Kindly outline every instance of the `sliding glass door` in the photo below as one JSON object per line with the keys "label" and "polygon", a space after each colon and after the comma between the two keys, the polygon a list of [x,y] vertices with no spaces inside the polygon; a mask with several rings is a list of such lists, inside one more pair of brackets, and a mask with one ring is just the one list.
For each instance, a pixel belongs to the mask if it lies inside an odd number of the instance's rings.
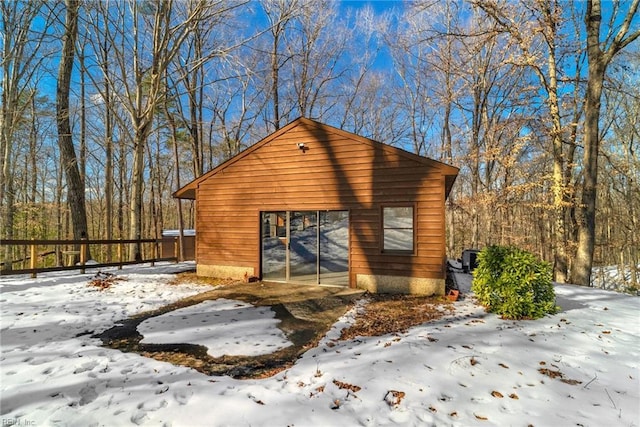
{"label": "sliding glass door", "polygon": [[262,278],[268,280],[307,284],[348,285],[348,232],[349,228],[347,211],[283,211],[279,212],[262,212]]}

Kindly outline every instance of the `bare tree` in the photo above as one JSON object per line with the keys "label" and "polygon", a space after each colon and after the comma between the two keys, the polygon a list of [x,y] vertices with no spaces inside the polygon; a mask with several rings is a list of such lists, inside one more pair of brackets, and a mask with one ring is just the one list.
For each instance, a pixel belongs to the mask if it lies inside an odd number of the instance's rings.
{"label": "bare tree", "polygon": [[74,239],[87,238],[88,234],[84,184],[77,159],[73,142],[69,109],[69,97],[74,60],[78,30],[78,16],[80,4],[78,0],[65,0],[66,17],[64,23],[64,28],[62,52],[59,66],[56,96],[56,117],[58,133],[58,143],[60,151],[62,165],[64,169],[67,183],[67,201],[70,208]]}
{"label": "bare tree", "polygon": [[[129,237],[133,239],[142,239],[143,227],[143,202],[146,143],[153,129],[153,123],[159,107],[167,95],[163,84],[165,72],[177,54],[188,35],[193,32],[199,22],[227,8],[225,3],[206,0],[192,0],[182,3],[177,3],[171,0],[156,3],[131,1],[127,3],[128,11],[124,10],[125,2],[109,5],[96,5],[99,12],[93,27],[96,33],[95,38],[111,46],[119,46],[117,54],[112,59],[115,63],[114,70],[103,71],[104,77],[113,90],[111,94],[127,112],[132,133],[133,153],[129,211]],[[136,245],[131,248],[130,257],[133,260],[141,259],[141,247]]]}
{"label": "bare tree", "polygon": [[640,37],[640,30],[637,25],[633,31],[632,24],[635,20],[640,0],[632,0],[620,24],[615,21],[622,18],[615,12],[621,12],[615,7],[608,24],[609,29],[602,41],[602,13],[600,0],[588,0],[585,15],[586,42],[588,63],[588,71],[585,104],[585,117],[582,196],[581,201],[582,208],[579,216],[578,245],[576,259],[571,274],[571,282],[589,287],[594,254],[596,231],[596,209],[598,174],[598,161],[600,141],[601,96],[607,68],[617,54],[627,46]]}
{"label": "bare tree", "polygon": [[[15,208],[15,195],[13,185],[14,180],[13,173],[14,146],[16,142],[14,136],[22,122],[24,113],[30,104],[29,98],[37,94],[32,88],[38,75],[42,71],[40,66],[47,56],[44,50],[45,33],[32,30],[36,19],[44,19],[44,25],[51,24],[52,14],[47,12],[42,1],[20,2],[12,2],[2,1],[0,7],[2,56],[0,60],[2,93],[1,92],[0,133],[0,210],[2,238],[13,239]],[[6,247],[3,257],[3,268],[11,270],[11,259],[10,248]]]}
{"label": "bare tree", "polygon": [[[573,153],[570,148],[565,150],[564,130],[560,105],[560,87],[558,74],[560,65],[558,54],[559,43],[558,38],[558,31],[561,24],[561,6],[557,0],[536,0],[535,5],[525,1],[520,5],[508,2],[500,5],[493,2],[474,2],[480,7],[497,23],[499,31],[507,32],[521,51],[521,58],[514,58],[513,62],[519,66],[530,68],[538,78],[538,82],[545,95],[548,112],[548,126],[553,156],[553,199],[555,242],[554,261],[554,273],[556,282],[566,282],[568,269],[566,220],[568,207],[566,202],[567,186],[565,171],[567,164],[571,164],[573,159],[568,157],[566,152]],[[540,46],[545,48],[541,51]]]}
{"label": "bare tree", "polygon": [[261,2],[266,14],[270,25],[271,45],[269,53],[270,61],[270,81],[271,85],[270,96],[272,112],[271,111],[272,119],[268,120],[277,131],[281,126],[281,120],[283,115],[283,105],[281,105],[281,75],[282,69],[286,63],[292,58],[285,53],[283,47],[284,39],[288,30],[289,23],[293,20],[298,12],[299,0],[264,0]]}

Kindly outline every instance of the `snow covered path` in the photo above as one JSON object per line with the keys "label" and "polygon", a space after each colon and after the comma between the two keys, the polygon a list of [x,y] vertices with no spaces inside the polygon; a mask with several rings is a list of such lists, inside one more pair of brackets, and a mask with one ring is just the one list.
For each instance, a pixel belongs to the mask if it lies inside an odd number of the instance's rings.
{"label": "snow covered path", "polygon": [[0,382],[0,417],[4,425],[63,426],[118,425],[181,426],[430,425],[477,426],[640,426],[640,298],[589,288],[557,285],[556,292],[564,312],[535,321],[504,321],[474,305],[471,297],[456,303],[456,314],[413,328],[405,334],[339,341],[340,330],[353,320],[353,310],[340,319],[317,347],[307,352],[291,369],[265,380],[236,380],[226,377],[209,377],[193,370],[102,347],[91,335],[105,330],[132,314],[150,310],[210,288],[194,285],[169,286],[167,272],[176,265],[149,267],[130,267],[116,273],[124,279],[103,292],[86,285],[93,274],[51,273],[36,279],[17,277],[0,280]]}

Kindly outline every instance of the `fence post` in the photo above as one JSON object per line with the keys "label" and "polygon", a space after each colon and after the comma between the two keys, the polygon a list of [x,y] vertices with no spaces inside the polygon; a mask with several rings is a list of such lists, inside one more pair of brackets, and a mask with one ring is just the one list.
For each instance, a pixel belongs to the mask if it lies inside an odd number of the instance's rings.
{"label": "fence post", "polygon": [[[37,265],[36,252],[36,246],[33,242],[30,246],[30,258],[31,256],[30,263],[30,267],[31,269],[35,270]],[[31,278],[36,278],[38,274],[34,271],[31,274]],[[32,238],[32,242],[36,239]]]}
{"label": "fence post", "polygon": [[122,244],[121,240],[123,240],[120,238],[118,243],[117,246],[117,250],[118,264],[118,270],[121,270],[122,268]]}
{"label": "fence post", "polygon": [[152,258],[151,263],[152,268],[154,265],[155,267],[155,261],[157,258],[157,240],[153,242]]}
{"label": "fence post", "polygon": [[174,253],[175,261],[177,264],[180,260],[179,259],[179,242],[178,237],[174,237]]}
{"label": "fence post", "polygon": [[82,244],[81,242],[80,251],[80,258],[81,270],[81,274],[85,274],[85,265],[86,261],[87,249],[86,238],[81,238]]}

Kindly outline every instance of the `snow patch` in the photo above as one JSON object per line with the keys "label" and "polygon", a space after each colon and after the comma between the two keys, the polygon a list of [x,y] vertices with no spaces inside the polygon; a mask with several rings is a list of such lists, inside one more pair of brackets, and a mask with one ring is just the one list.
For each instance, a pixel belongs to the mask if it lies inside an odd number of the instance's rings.
{"label": "snow patch", "polygon": [[292,344],[277,326],[280,321],[275,318],[275,313],[268,307],[258,307],[239,301],[224,299],[218,299],[200,303],[145,320],[136,328],[143,337],[141,344],[172,344],[183,343],[201,345],[207,347],[207,352],[211,357],[232,356],[254,356],[273,353]]}

